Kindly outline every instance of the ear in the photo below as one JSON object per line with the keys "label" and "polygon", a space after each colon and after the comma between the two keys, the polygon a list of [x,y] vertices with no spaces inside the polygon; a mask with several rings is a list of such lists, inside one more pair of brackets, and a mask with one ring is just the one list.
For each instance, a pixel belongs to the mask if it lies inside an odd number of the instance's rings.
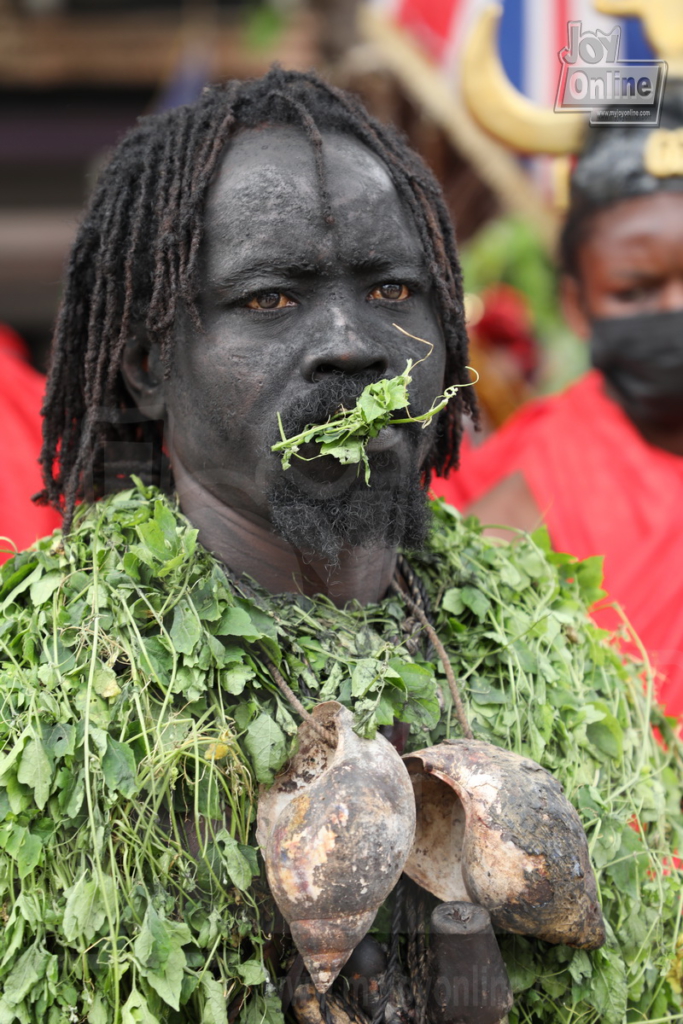
{"label": "ear", "polygon": [[136,334],[127,341],[122,358],[121,373],[127,389],[139,410],[151,420],[163,420],[165,416],[165,402],[164,371],[158,344],[150,341],[147,337]]}
{"label": "ear", "polygon": [[560,298],[562,310],[565,318],[572,330],[581,338],[586,339],[591,335],[591,324],[586,308],[579,280],[570,274],[563,274],[560,281]]}

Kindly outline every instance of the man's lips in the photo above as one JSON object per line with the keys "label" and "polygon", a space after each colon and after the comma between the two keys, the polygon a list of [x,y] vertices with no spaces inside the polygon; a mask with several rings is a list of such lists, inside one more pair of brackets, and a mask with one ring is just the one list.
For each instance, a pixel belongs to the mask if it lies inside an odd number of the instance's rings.
{"label": "man's lips", "polygon": [[370,439],[366,447],[367,453],[373,453],[386,451],[396,446],[401,438],[400,426],[385,426],[375,438]]}

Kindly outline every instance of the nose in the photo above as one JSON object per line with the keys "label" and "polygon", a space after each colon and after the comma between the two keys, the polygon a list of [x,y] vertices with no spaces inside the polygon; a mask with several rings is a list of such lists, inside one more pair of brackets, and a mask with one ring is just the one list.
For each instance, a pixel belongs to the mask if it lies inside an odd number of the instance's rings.
{"label": "nose", "polygon": [[302,374],[307,381],[314,382],[334,373],[353,374],[370,371],[375,372],[378,378],[386,374],[390,363],[387,352],[373,332],[362,329],[362,318],[354,317],[352,312],[336,304],[329,308],[323,322],[318,323],[314,338],[306,350],[302,363]]}

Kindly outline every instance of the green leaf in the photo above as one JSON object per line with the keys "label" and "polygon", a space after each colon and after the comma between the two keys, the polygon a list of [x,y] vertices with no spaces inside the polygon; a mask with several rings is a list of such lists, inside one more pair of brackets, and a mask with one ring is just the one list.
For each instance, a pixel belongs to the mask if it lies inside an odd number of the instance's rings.
{"label": "green leaf", "polygon": [[17,775],[18,781],[31,787],[34,791],[34,799],[39,809],[43,809],[50,794],[53,772],[53,764],[42,741],[32,737],[26,745],[22,754]]}
{"label": "green leaf", "polygon": [[596,1007],[601,1013],[600,1024],[622,1024],[625,1018],[627,1008],[628,992],[625,965],[618,952],[610,949],[602,949],[597,952],[594,963],[594,975],[592,992]]}
{"label": "green leaf", "polygon": [[463,605],[468,608],[480,619],[484,618],[491,607],[489,599],[482,591],[477,588],[469,586],[464,586],[461,591],[460,594]]}
{"label": "green leaf", "polygon": [[145,996],[136,989],[133,989],[127,1001],[123,1006],[121,1011],[122,1019],[122,1024],[159,1024],[159,1020],[150,1010],[148,1002]]}
{"label": "green leaf", "polygon": [[281,1007],[281,1002],[277,994],[267,996],[252,993],[252,997],[243,1005],[239,1019],[241,1024],[284,1024]]}
{"label": "green leaf", "polygon": [[28,808],[34,801],[31,788],[18,782],[16,775],[10,775],[6,780],[6,791],[8,802],[13,813],[18,815]]}
{"label": "green leaf", "polygon": [[223,615],[216,630],[216,635],[221,636],[246,636],[250,637],[259,635],[259,631],[253,623],[249,615],[243,608],[235,607],[230,607]]}
{"label": "green leaf", "polygon": [[119,695],[121,691],[116,674],[112,668],[108,666],[102,666],[94,672],[93,687],[98,695],[106,699],[115,697]]}
{"label": "green leaf", "polygon": [[5,785],[10,771],[23,752],[25,745],[32,735],[31,730],[27,728],[18,736],[10,750],[0,760],[0,785]]}
{"label": "green leaf", "polygon": [[605,591],[601,588],[604,577],[603,556],[592,556],[578,563],[574,568],[575,577],[578,583],[583,600],[590,606],[605,596]]}
{"label": "green leaf", "polygon": [[368,692],[379,677],[382,666],[376,659],[371,659],[363,658],[358,661],[353,670],[351,678],[351,692],[354,697],[363,697]]}
{"label": "green leaf", "polygon": [[442,606],[444,610],[456,616],[460,615],[464,611],[465,605],[462,598],[462,594],[460,588],[451,588],[445,592],[442,601]]}
{"label": "green leaf", "polygon": [[389,665],[405,684],[409,693],[414,696],[435,697],[435,682],[433,669],[428,667],[407,662],[397,658],[392,658]]}
{"label": "green leaf", "polygon": [[75,730],[72,724],[64,724],[58,723],[52,727],[44,738],[45,745],[50,754],[54,758],[62,758],[66,756],[73,755],[75,747]]}
{"label": "green leaf", "polygon": [[27,949],[19,959],[11,972],[3,981],[3,999],[10,1007],[17,1006],[35,987],[45,975],[50,958],[46,950],[36,943]]}
{"label": "green leaf", "polygon": [[202,633],[201,624],[193,608],[187,599],[183,598],[176,606],[174,612],[173,623],[170,632],[171,639],[176,650],[181,653],[191,654],[195,647]]}
{"label": "green leaf", "polygon": [[227,993],[221,984],[207,972],[203,972],[201,984],[205,1002],[202,1013],[201,1024],[228,1024],[227,1007]]}
{"label": "green leaf", "polygon": [[608,709],[606,705],[600,703],[587,706],[602,714],[600,721],[590,722],[586,728],[586,733],[589,740],[592,745],[615,760],[621,760],[623,753],[624,737],[623,730],[616,718]]}
{"label": "green leaf", "polygon": [[36,835],[27,833],[17,855],[17,867],[20,879],[23,879],[32,872],[39,862],[41,858],[43,847],[40,838]]}
{"label": "green leaf", "polygon": [[591,961],[587,953],[583,950],[575,950],[572,958],[568,965],[569,972],[574,981],[579,982],[584,978],[590,978],[593,972],[593,969]]}
{"label": "green leaf", "polygon": [[182,985],[183,973],[187,963],[185,954],[181,948],[172,948],[165,963],[163,970],[156,971],[148,970],[145,976],[148,982],[161,998],[165,1002],[175,1010],[179,1010],[179,1004]]}
{"label": "green leaf", "polygon": [[497,704],[501,705],[505,705],[509,703],[509,695],[503,691],[483,682],[479,677],[470,682],[467,690],[468,694],[472,700],[481,705]]}
{"label": "green leaf", "polygon": [[[72,941],[82,935],[89,944],[106,921],[106,905],[98,881],[90,876],[88,872],[84,872],[74,886],[66,890],[67,899],[62,926],[67,941]],[[107,897],[113,906],[116,896],[113,880],[107,876],[105,883],[108,887]]]}
{"label": "green leaf", "polygon": [[253,986],[263,984],[267,979],[267,975],[261,963],[256,960],[251,960],[237,965],[237,971],[246,986]]}
{"label": "green leaf", "polygon": [[222,670],[220,674],[221,686],[228,692],[234,695],[238,695],[242,693],[247,682],[254,678],[254,671],[247,666],[243,665],[236,665]]}
{"label": "green leaf", "polygon": [[191,941],[191,933],[186,925],[167,920],[149,903],[141,929],[134,946],[135,955],[140,965],[141,972],[151,986],[163,1000],[175,1010],[179,1010],[179,1002],[181,991],[183,974],[187,961],[181,946]]}
{"label": "green leaf", "polygon": [[160,528],[165,540],[168,544],[174,553],[177,546],[177,532],[178,522],[175,516],[164,500],[156,499],[154,506],[154,521]]}
{"label": "green leaf", "polygon": [[34,606],[38,606],[47,603],[50,599],[55,591],[59,586],[63,579],[63,574],[58,570],[54,570],[44,574],[30,586],[30,598],[31,602]]}
{"label": "green leaf", "polygon": [[19,597],[23,593],[31,587],[33,583],[40,579],[44,571],[42,567],[34,562],[23,566],[14,573],[10,577],[3,586],[0,592],[0,598],[2,602],[0,605],[0,612],[3,611]]}
{"label": "green leaf", "polygon": [[239,890],[246,891],[250,887],[252,880],[252,872],[250,864],[240,850],[238,842],[225,830],[221,830],[215,838],[221,853],[221,859],[232,882]]}
{"label": "green leaf", "polygon": [[102,760],[102,769],[105,780],[110,789],[119,791],[126,797],[131,798],[137,791],[137,784],[136,779],[137,769],[133,750],[126,744],[118,741],[109,736],[107,740],[106,752]]}
{"label": "green leaf", "polygon": [[520,547],[517,553],[517,564],[527,575],[533,579],[538,579],[544,577],[548,572],[548,564],[543,556],[542,552],[528,544]]}
{"label": "green leaf", "polygon": [[110,1017],[104,1005],[104,1001],[99,992],[95,992],[92,998],[92,1005],[88,1013],[88,1024],[109,1024]]}
{"label": "green leaf", "polygon": [[165,536],[163,531],[158,522],[153,519],[136,527],[136,531],[142,543],[142,547],[152,559],[158,562],[167,562],[174,554],[171,544]]}
{"label": "green leaf", "polygon": [[620,892],[629,894],[632,898],[637,899],[643,879],[647,873],[649,865],[649,858],[640,834],[630,827],[626,827],[623,831],[621,845],[612,864],[608,864],[606,868]]}
{"label": "green leaf", "polygon": [[279,726],[270,715],[262,713],[248,726],[244,738],[244,743],[253,765],[257,781],[266,784],[271,784],[275,773],[282,765],[286,756],[286,741],[283,733]]}

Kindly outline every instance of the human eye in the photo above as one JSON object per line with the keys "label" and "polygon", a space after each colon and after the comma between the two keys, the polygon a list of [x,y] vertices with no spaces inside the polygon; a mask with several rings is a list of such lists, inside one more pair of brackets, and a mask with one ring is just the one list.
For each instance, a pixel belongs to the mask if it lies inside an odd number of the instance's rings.
{"label": "human eye", "polygon": [[298,304],[283,292],[275,290],[269,290],[256,293],[249,297],[244,303],[245,307],[250,309],[262,311],[272,311],[295,306]]}
{"label": "human eye", "polygon": [[661,286],[661,282],[651,279],[648,279],[636,282],[628,287],[615,289],[614,294],[615,298],[620,302],[626,304],[638,303],[652,298],[657,292]]}
{"label": "human eye", "polygon": [[368,296],[368,300],[403,301],[411,296],[411,292],[410,288],[406,284],[398,282],[384,282],[374,287],[370,292]]}

